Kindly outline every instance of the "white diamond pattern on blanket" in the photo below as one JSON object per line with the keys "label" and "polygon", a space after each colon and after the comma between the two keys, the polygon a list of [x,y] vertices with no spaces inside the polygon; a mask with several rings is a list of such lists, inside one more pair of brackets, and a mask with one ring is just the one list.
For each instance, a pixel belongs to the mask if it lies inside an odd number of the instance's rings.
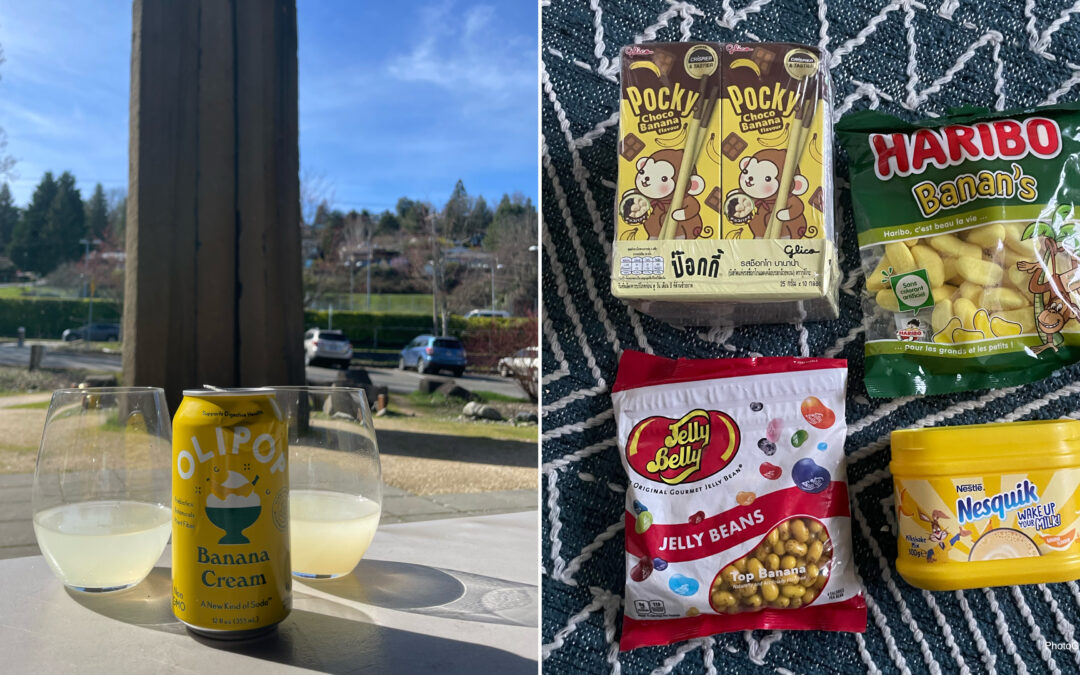
{"label": "white diamond pattern on blanket", "polygon": [[[890,519],[891,477],[888,471],[888,431],[899,427],[1080,416],[1080,367],[1070,367],[1039,383],[1014,389],[929,398],[869,399],[862,383],[863,326],[858,297],[862,288],[843,156],[837,156],[842,280],[841,319],[823,324],[679,330],[632,311],[611,297],[608,281],[613,221],[619,54],[621,45],[650,40],[784,40],[817,45],[830,51],[836,119],[853,110],[878,108],[908,119],[970,104],[994,109],[1080,100],[1080,0],[863,0],[726,0],[705,3],[670,0],[544,0],[542,4],[542,162],[544,237],[542,560],[544,600],[542,664],[544,671],[620,673],[989,672],[1067,673],[1080,671],[1080,652],[1046,647],[1075,640],[1080,619],[1080,586],[1074,583],[929,594],[907,585],[895,571],[896,544]],[[865,635],[763,630],[618,653],[624,574],[621,526],[625,480],[617,455],[609,391],[621,349],[636,349],[668,356],[704,357],[809,354],[848,358],[848,452],[856,565],[866,587],[869,618]]]}

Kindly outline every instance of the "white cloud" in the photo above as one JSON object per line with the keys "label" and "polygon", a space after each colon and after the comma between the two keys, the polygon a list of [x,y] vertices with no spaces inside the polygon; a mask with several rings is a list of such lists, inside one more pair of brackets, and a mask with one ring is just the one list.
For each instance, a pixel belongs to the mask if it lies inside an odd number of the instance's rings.
{"label": "white cloud", "polygon": [[536,90],[535,46],[526,40],[509,38],[498,29],[496,11],[492,6],[478,5],[467,9],[463,15],[454,11],[455,7],[447,2],[421,11],[418,33],[422,36],[407,53],[391,57],[387,69],[389,74],[400,81],[431,84],[456,92],[464,99],[479,95],[485,97],[485,103],[505,103],[524,94],[533,100],[532,93]]}

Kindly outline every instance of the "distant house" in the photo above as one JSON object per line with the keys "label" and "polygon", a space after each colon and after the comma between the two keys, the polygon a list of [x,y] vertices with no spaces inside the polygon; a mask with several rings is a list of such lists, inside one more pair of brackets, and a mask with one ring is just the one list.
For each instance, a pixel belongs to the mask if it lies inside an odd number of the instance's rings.
{"label": "distant house", "polygon": [[11,259],[5,256],[0,256],[0,283],[7,283],[15,281],[16,277],[17,269],[15,265]]}

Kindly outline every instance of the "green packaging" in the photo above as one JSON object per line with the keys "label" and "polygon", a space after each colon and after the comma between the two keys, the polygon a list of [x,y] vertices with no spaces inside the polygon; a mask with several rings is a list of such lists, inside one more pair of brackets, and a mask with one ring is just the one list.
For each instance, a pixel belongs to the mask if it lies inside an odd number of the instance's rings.
{"label": "green packaging", "polygon": [[970,108],[914,124],[870,110],[845,117],[836,128],[839,141],[848,154],[853,208],[866,287],[861,300],[866,319],[865,380],[869,395],[879,397],[946,393],[1017,385],[1035,381],[1080,358],[1080,233],[1076,228],[1080,198],[1080,103],[994,112]]}

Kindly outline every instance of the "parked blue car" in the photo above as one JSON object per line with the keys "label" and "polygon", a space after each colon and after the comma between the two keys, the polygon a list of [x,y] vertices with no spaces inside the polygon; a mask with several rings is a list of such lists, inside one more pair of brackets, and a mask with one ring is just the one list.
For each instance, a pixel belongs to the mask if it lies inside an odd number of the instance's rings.
{"label": "parked blue car", "polygon": [[398,367],[399,369],[414,368],[420,373],[433,373],[442,370],[450,370],[455,377],[460,376],[464,373],[467,364],[465,348],[459,339],[452,337],[438,337],[430,335],[422,335],[410,342],[401,352]]}

